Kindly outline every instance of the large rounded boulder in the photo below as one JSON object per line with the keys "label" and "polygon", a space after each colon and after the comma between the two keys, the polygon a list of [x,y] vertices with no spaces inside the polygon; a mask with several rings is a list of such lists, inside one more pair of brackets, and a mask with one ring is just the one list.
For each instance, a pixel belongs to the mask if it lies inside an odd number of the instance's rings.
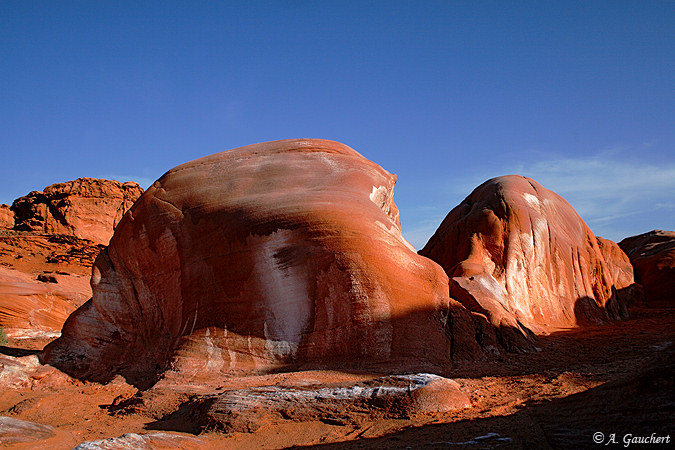
{"label": "large rounded boulder", "polygon": [[517,349],[526,347],[532,332],[540,333],[590,322],[597,323],[609,318],[618,318],[626,313],[626,306],[616,294],[614,279],[623,287],[632,284],[632,274],[621,256],[609,265],[604,256],[614,259],[616,248],[606,241],[604,254],[591,230],[563,198],[529,178],[513,175],[491,179],[477,188],[459,205],[449,213],[426,245],[419,253],[439,263],[450,277],[450,295],[473,311],[484,314],[498,329],[498,335],[505,345]]}
{"label": "large rounded boulder", "polygon": [[171,363],[176,370],[198,372],[267,371],[307,362],[346,364],[357,362],[406,364],[411,361],[442,363],[454,355],[478,353],[471,314],[448,296],[448,280],[441,267],[416,253],[401,235],[398,211],[392,199],[396,177],[343,144],[321,140],[286,140],[247,146],[198,159],[172,169],[153,184],[120,221],[107,249],[96,260],[91,281],[94,297],[68,318],[61,337],[46,348],[41,359],[77,377],[105,381],[119,373],[138,386],[148,385]]}

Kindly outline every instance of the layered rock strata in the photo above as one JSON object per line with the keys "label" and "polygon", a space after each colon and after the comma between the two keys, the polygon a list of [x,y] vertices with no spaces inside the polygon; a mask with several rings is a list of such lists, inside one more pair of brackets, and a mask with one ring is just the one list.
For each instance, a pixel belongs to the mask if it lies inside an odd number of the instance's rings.
{"label": "layered rock strata", "polygon": [[115,226],[144,190],[135,182],[121,183],[117,181],[88,178],[79,178],[75,180],[47,186],[43,192],[35,191],[15,200],[11,208],[14,213],[14,229],[52,234],[65,234],[107,245]]}
{"label": "layered rock strata", "polygon": [[136,183],[86,178],[48,186],[41,192],[35,191],[16,200],[11,208],[0,204],[0,323],[10,338],[38,340],[53,339],[61,329],[66,318],[92,295],[89,280],[93,261],[112,235],[114,226],[143,191]]}

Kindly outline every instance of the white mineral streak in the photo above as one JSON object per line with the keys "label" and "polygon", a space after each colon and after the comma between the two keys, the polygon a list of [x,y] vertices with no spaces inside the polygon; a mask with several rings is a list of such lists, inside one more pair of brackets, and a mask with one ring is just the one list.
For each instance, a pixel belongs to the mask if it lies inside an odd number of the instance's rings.
{"label": "white mineral streak", "polygon": [[205,334],[205,339],[207,355],[206,370],[215,372],[221,370],[225,363],[222,354],[222,349],[215,345],[210,335],[210,330],[211,329],[207,328]]}
{"label": "white mineral streak", "polygon": [[527,193],[523,193],[523,197],[526,202],[533,208],[538,211],[539,211],[541,206],[540,204],[540,200],[534,195]]}
{"label": "white mineral streak", "polygon": [[500,302],[503,305],[508,308],[508,304],[507,301],[508,297],[507,293],[502,285],[498,283],[496,279],[487,273],[486,275],[478,277],[477,278],[478,283],[485,289],[492,294],[494,298]]}
{"label": "white mineral streak", "polygon": [[534,255],[536,257],[534,262],[536,266],[542,266],[546,263],[546,258],[549,253],[548,249],[549,235],[549,230],[546,219],[539,217],[533,220]]}
{"label": "white mineral streak", "polygon": [[156,433],[145,434],[127,433],[122,436],[90,441],[85,442],[77,446],[74,450],[112,450],[135,449],[172,448],[191,449],[204,448],[208,448],[207,443],[195,437],[177,435],[161,432]]}
{"label": "white mineral streak", "polygon": [[311,315],[311,301],[309,297],[307,275],[302,266],[286,265],[282,264],[277,256],[279,252],[293,245],[294,232],[290,230],[278,230],[266,238],[260,245],[256,253],[255,271],[261,293],[262,308],[264,316],[264,329],[266,344],[266,350],[269,357],[281,357],[292,356],[297,350]]}
{"label": "white mineral streak", "polygon": [[323,153],[318,153],[321,160],[330,167],[331,171],[337,174],[344,171],[343,167],[339,162],[337,158],[335,158],[331,155]]}
{"label": "white mineral streak", "polygon": [[371,399],[376,397],[395,396],[408,396],[412,392],[423,388],[435,381],[441,381],[459,389],[459,385],[454,381],[434,374],[424,373],[397,375],[390,376],[392,379],[407,382],[407,386],[393,386],[384,381],[380,386],[374,387],[367,386],[333,387],[314,389],[302,389],[274,386],[263,387],[231,391],[225,399],[226,404],[230,402],[235,409],[244,409],[250,404],[255,404],[255,400],[267,400],[272,401],[276,398],[281,398],[285,400],[304,401],[312,403],[319,401],[334,400],[353,400],[361,398]]}
{"label": "white mineral streak", "polygon": [[529,304],[529,290],[527,286],[527,271],[524,263],[520,258],[522,253],[516,248],[510,250],[511,256],[507,261],[506,272],[506,289],[508,293],[507,300],[508,309],[515,312],[517,311],[529,316],[523,309],[523,304]]}
{"label": "white mineral streak", "polygon": [[371,194],[369,196],[370,200],[375,204],[393,220],[396,218],[392,217],[391,208],[391,203],[392,191],[388,187],[383,185],[378,187],[377,186],[373,186]]}
{"label": "white mineral streak", "polygon": [[60,331],[47,331],[34,329],[12,328],[7,328],[5,329],[7,337],[14,339],[34,339],[36,338],[53,339],[60,337],[61,333]]}

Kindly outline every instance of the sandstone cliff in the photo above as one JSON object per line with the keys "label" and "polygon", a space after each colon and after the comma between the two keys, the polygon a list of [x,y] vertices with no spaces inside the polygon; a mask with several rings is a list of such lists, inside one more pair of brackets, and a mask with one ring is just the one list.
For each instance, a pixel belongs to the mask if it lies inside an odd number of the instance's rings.
{"label": "sandstone cliff", "polygon": [[102,244],[107,244],[115,226],[143,191],[137,183],[131,182],[121,183],[117,181],[88,178],[80,178],[76,180],[52,185],[45,188],[43,192],[35,191],[15,200],[11,208],[15,215],[14,230],[29,231],[53,234],[67,234]]}
{"label": "sandstone cliff", "polygon": [[0,230],[5,229],[12,229],[14,226],[14,214],[10,209],[9,205],[4,204],[0,204]]}

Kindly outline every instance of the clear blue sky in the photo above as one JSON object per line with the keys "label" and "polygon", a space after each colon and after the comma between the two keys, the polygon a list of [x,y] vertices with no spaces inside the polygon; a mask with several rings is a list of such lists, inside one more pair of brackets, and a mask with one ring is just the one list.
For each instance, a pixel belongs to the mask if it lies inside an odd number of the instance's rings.
{"label": "clear blue sky", "polygon": [[539,1],[535,2],[473,1],[278,1],[274,2],[166,1],[57,1],[1,0],[0,9],[0,202],[9,203],[15,198],[53,183],[83,176],[138,180],[146,186],[174,165],[211,153],[261,141],[300,137],[330,138],[345,143],[399,176],[395,200],[401,211],[404,234],[419,249],[449,211],[485,179],[511,173],[527,174],[567,198],[597,234],[616,240],[656,228],[675,228],[675,1]]}

